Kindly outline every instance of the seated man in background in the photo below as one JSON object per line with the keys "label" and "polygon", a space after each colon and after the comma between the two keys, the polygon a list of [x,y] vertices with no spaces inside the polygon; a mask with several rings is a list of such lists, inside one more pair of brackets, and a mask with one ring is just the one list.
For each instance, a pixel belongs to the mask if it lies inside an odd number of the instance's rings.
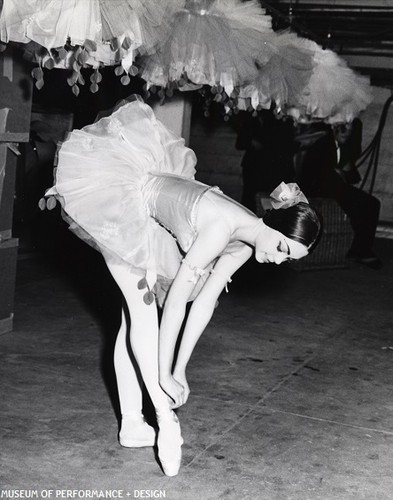
{"label": "seated man in background", "polygon": [[336,142],[337,150],[337,165],[336,170],[343,179],[346,182],[353,185],[357,184],[361,181],[361,177],[356,166],[356,162],[359,158],[362,152],[362,123],[359,118],[355,118],[351,123],[339,124],[333,126],[333,131]]}
{"label": "seated man in background", "polygon": [[[375,269],[381,268],[382,263],[372,250],[379,216],[380,206],[380,200],[369,194],[351,184],[360,181],[360,176],[356,177],[357,171],[353,173],[353,165],[360,153],[360,144],[356,145],[356,136],[352,135],[353,144],[349,143],[345,146],[346,140],[351,137],[348,133],[349,128],[342,131],[342,127],[336,129],[336,137],[331,126],[324,123],[313,123],[296,125],[294,139],[297,146],[297,150],[294,156],[294,179],[307,197],[323,197],[335,199],[343,210],[348,216],[354,232],[353,241],[347,255],[349,259]],[[359,126],[355,124],[357,128],[357,140],[359,140]]]}

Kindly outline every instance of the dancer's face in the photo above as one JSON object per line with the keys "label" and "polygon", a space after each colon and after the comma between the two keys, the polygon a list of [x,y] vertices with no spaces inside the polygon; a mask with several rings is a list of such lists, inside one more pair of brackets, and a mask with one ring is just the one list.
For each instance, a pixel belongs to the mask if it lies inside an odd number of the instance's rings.
{"label": "dancer's face", "polygon": [[255,252],[255,257],[258,262],[263,263],[271,263],[280,264],[283,262],[290,260],[297,260],[303,258],[308,254],[308,250],[306,246],[296,241],[285,236],[280,232],[271,228],[265,227],[269,230],[261,232],[256,239]]}

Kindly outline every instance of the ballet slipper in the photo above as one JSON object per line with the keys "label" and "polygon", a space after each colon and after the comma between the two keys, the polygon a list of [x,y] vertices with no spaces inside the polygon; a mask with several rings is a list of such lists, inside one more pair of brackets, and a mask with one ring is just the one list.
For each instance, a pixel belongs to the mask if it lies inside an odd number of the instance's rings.
{"label": "ballet slipper", "polygon": [[164,412],[157,412],[157,419],[159,427],[158,440],[157,438],[158,456],[164,473],[168,476],[174,476],[178,474],[181,463],[181,446],[183,443],[183,439],[181,435],[180,423],[176,415],[173,411],[168,410]]}
{"label": "ballet slipper", "polygon": [[147,447],[154,446],[156,437],[154,428],[147,424],[142,414],[140,412],[135,414],[122,415],[121,429],[119,433],[119,442],[122,447]]}

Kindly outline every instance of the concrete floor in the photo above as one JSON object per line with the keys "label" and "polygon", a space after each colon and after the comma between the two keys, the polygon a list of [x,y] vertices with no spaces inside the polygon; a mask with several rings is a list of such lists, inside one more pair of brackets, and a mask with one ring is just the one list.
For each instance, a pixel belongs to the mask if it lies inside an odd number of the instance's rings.
{"label": "concrete floor", "polygon": [[178,477],[168,478],[162,474],[152,448],[129,450],[117,444],[117,408],[111,354],[119,317],[118,304],[119,296],[99,257],[90,249],[78,260],[65,256],[55,259],[33,258],[20,260],[16,295],[14,332],[0,336],[1,424],[0,498],[15,494],[17,489],[44,498],[48,490],[76,490],[57,493],[57,498],[85,498],[93,490],[119,490],[120,498],[212,499],[309,500],[393,500],[393,240],[377,240],[377,249],[386,264],[380,272],[355,266],[342,270],[299,272],[283,267],[247,265],[235,278],[229,294],[224,294],[213,320],[199,342],[189,368],[190,400],[178,413],[185,438],[183,465]]}

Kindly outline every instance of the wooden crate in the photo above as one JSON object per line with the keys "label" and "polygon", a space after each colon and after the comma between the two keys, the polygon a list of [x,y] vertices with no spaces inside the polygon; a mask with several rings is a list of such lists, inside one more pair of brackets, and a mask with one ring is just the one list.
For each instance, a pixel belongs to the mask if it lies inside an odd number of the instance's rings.
{"label": "wooden crate", "polygon": [[14,188],[17,157],[10,149],[7,144],[11,144],[15,152],[18,143],[29,141],[30,118],[33,84],[30,72],[32,66],[23,59],[17,50],[14,54],[11,46],[7,46],[6,50],[0,54],[0,285],[0,334],[12,330],[13,316],[13,309],[18,240],[12,237],[12,219],[14,199]]}
{"label": "wooden crate", "polygon": [[[322,216],[323,220],[323,233],[317,246],[311,254],[298,261],[293,261],[288,264],[293,268],[300,271],[324,269],[345,268],[349,267],[349,263],[346,256],[351,244],[353,236],[353,231],[347,216],[335,200],[326,198],[313,198],[308,201]],[[263,217],[264,211],[270,208],[269,197],[265,193],[257,193],[257,215]]]}
{"label": "wooden crate", "polygon": [[11,237],[11,231],[13,215],[14,194],[14,190],[17,162],[17,157],[6,145],[0,141],[0,161],[4,169],[4,176],[2,180],[0,180],[0,241],[4,240]]}
{"label": "wooden crate", "polygon": [[13,322],[13,309],[14,301],[15,279],[16,267],[17,259],[18,239],[14,238],[11,238],[0,243],[0,278],[1,282],[0,291],[0,334],[8,332],[12,330]]}

